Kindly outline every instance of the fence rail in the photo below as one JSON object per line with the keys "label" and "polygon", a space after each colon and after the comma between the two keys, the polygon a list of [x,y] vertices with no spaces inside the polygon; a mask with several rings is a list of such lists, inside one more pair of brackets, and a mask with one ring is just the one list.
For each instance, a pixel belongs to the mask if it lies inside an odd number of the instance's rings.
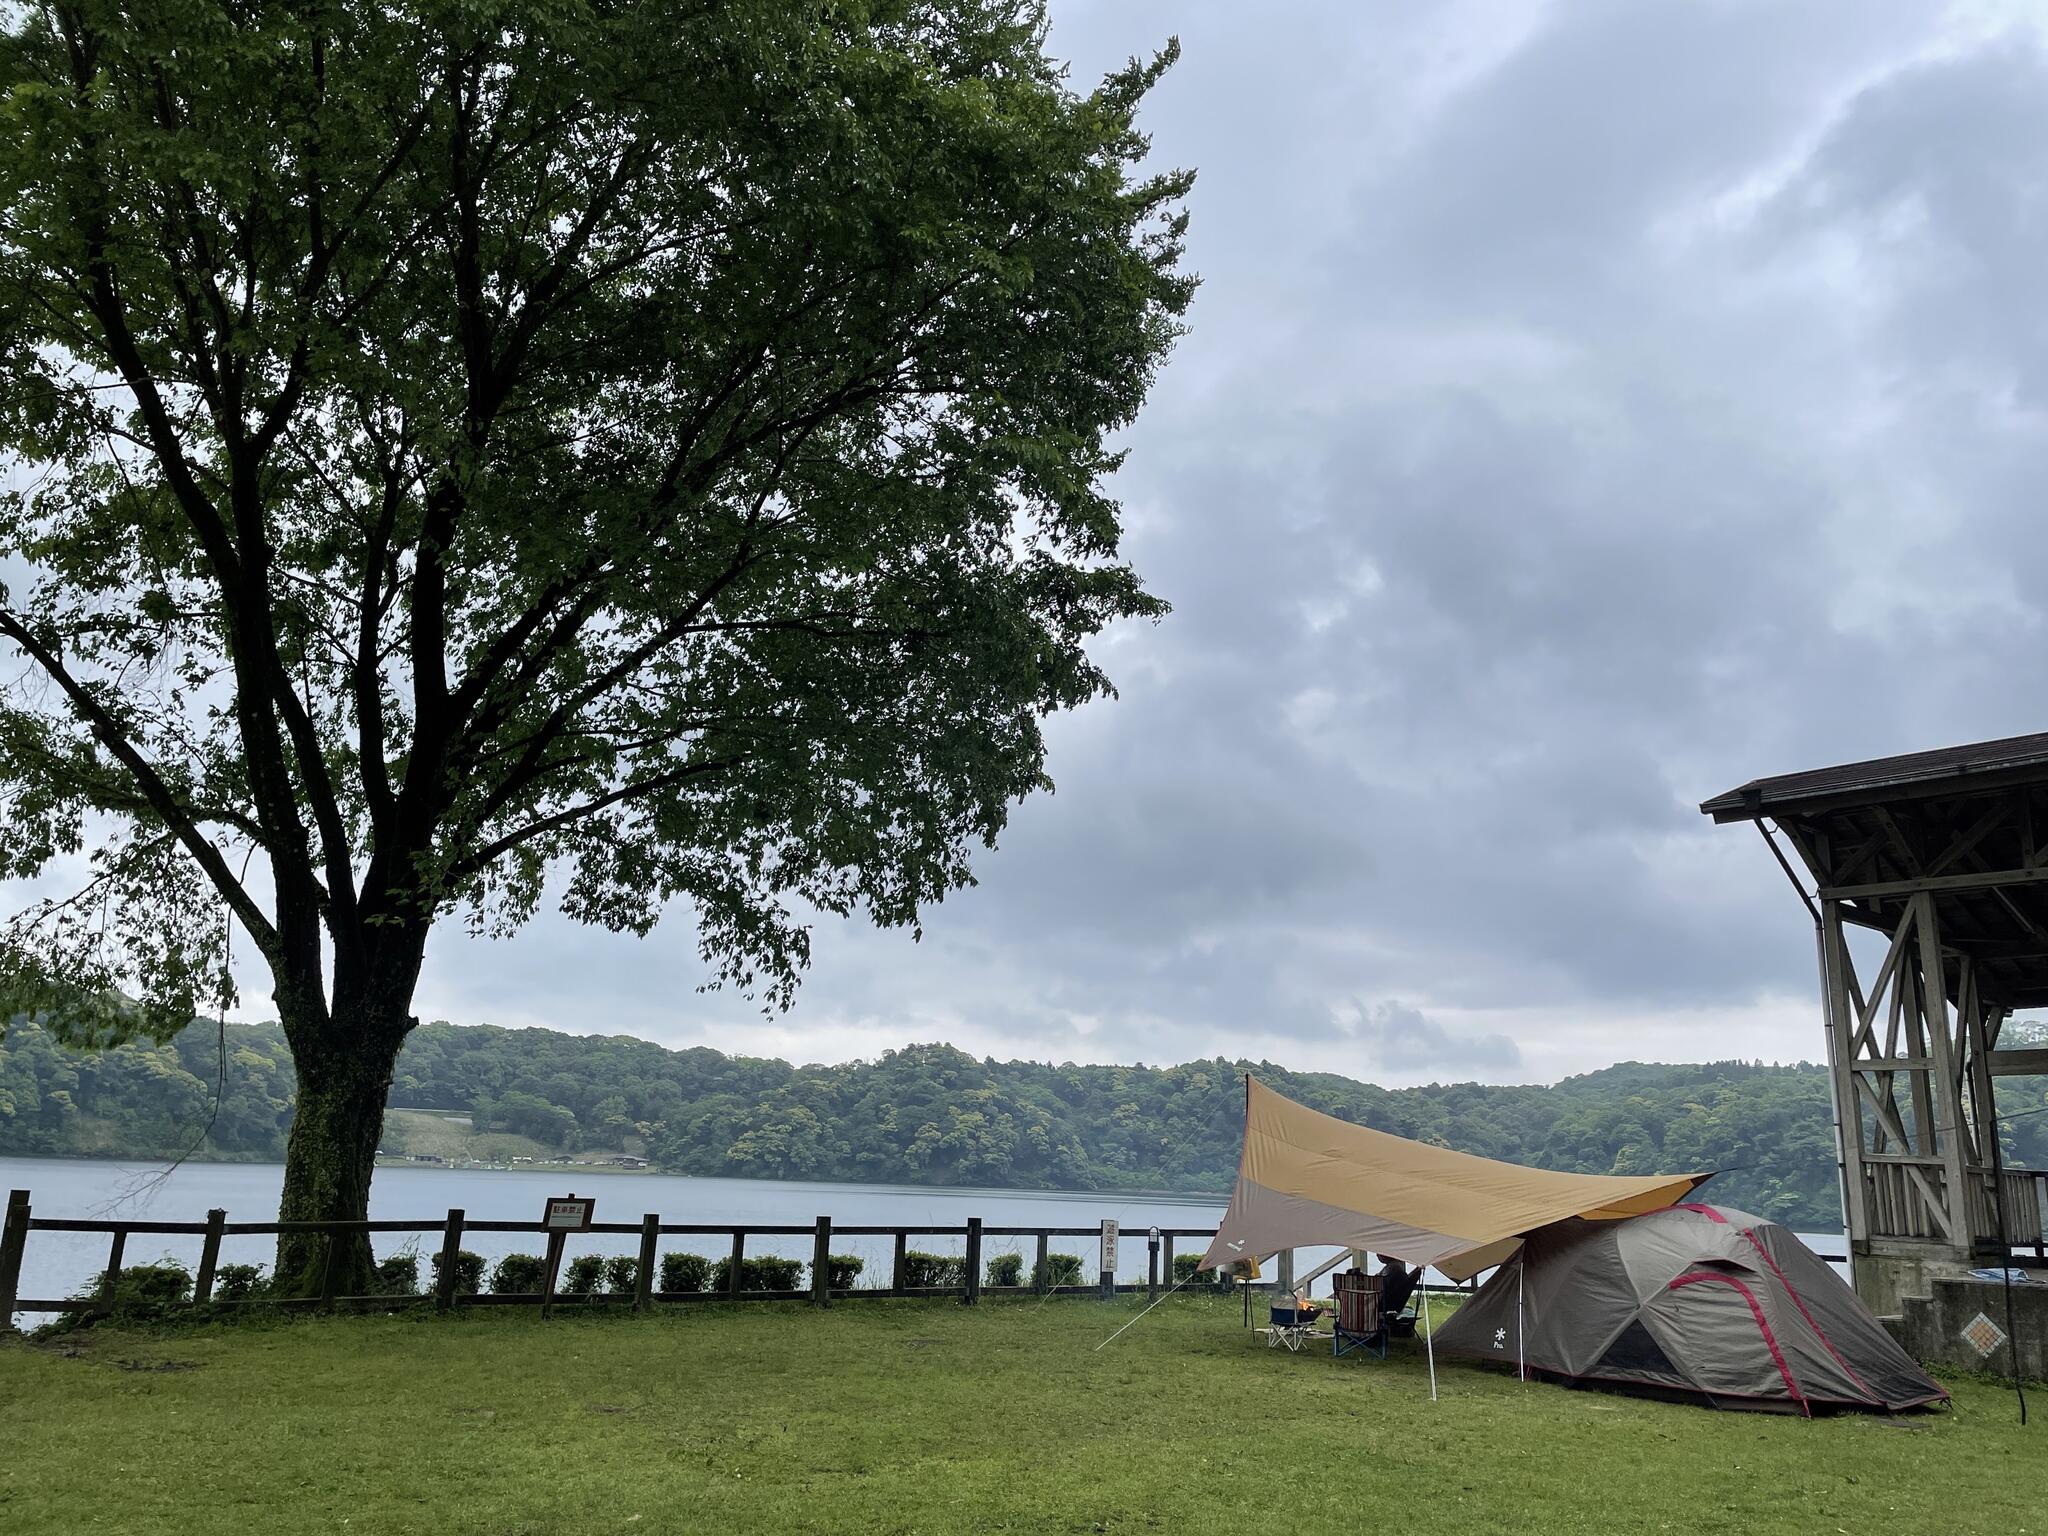
{"label": "fence rail", "polygon": [[[213,1210],[204,1222],[51,1217],[35,1215],[29,1190],[11,1191],[0,1236],[0,1332],[17,1312],[103,1313],[112,1310],[126,1262],[127,1241],[134,1236],[199,1236],[202,1247],[189,1298],[174,1306],[224,1308],[252,1306],[352,1309],[521,1305],[622,1306],[641,1312],[656,1304],[745,1301],[807,1301],[817,1304],[874,1297],[954,1297],[971,1304],[984,1295],[1061,1295],[1156,1294],[1172,1280],[1177,1243],[1192,1241],[1206,1249],[1214,1228],[1156,1228],[1122,1234],[1147,1243],[1145,1280],[1119,1284],[1114,1269],[1099,1269],[1093,1283],[1053,1284],[1050,1245],[1056,1239],[1098,1240],[1101,1226],[989,1226],[974,1218],[961,1225],[836,1225],[826,1216],[811,1224],[673,1222],[651,1213],[634,1222],[594,1222],[578,1235],[640,1239],[632,1291],[545,1295],[540,1292],[501,1293],[458,1290],[463,1239],[471,1234],[529,1234],[545,1239],[549,1228],[540,1220],[471,1219],[458,1207],[433,1220],[228,1221],[224,1210]],[[220,1300],[213,1295],[223,1238],[313,1233],[327,1238],[321,1294],[308,1297]],[[341,1239],[377,1234],[438,1238],[434,1284],[422,1293],[346,1294],[336,1289],[336,1261]],[[31,1233],[105,1234],[110,1246],[93,1295],[55,1298],[19,1294],[24,1252]],[[660,1240],[665,1237],[724,1238],[730,1243],[723,1286],[694,1291],[664,1291],[657,1287]],[[812,1238],[811,1284],[801,1289],[743,1289],[750,1239]],[[830,1245],[837,1238],[893,1238],[893,1261],[887,1286],[832,1286]],[[964,1239],[958,1283],[935,1286],[909,1284],[915,1239]],[[1036,1240],[1031,1283],[994,1286],[984,1275],[983,1242],[988,1238]]]}
{"label": "fence rail", "polygon": [[[471,1219],[459,1207],[434,1220],[229,1221],[221,1209],[199,1222],[43,1217],[34,1214],[29,1190],[11,1191],[0,1233],[0,1333],[10,1328],[15,1312],[102,1313],[113,1310],[130,1236],[197,1236],[204,1240],[187,1307],[385,1308],[541,1305],[551,1299],[538,1292],[497,1293],[459,1290],[461,1244],[467,1234],[549,1234],[542,1220]],[[961,1225],[836,1225],[826,1216],[809,1225],[670,1222],[651,1212],[636,1222],[593,1222],[585,1234],[639,1239],[632,1291],[556,1294],[553,1305],[649,1307],[700,1302],[807,1301],[815,1304],[880,1297],[955,1297],[970,1305],[983,1296],[1156,1294],[1172,1284],[1177,1244],[1187,1240],[1202,1252],[1215,1236],[1215,1228],[1156,1228],[1122,1234],[1147,1243],[1145,1280],[1119,1284],[1114,1267],[1098,1267],[1094,1283],[1053,1284],[1050,1245],[1054,1239],[1098,1240],[1099,1226],[989,1226],[974,1218]],[[319,1296],[221,1301],[213,1296],[223,1238],[323,1233],[328,1240]],[[335,1288],[338,1238],[400,1233],[438,1237],[436,1283],[422,1294],[344,1295]],[[106,1234],[109,1252],[92,1297],[23,1297],[19,1285],[27,1240],[34,1233]],[[723,1238],[730,1243],[724,1286],[693,1291],[657,1289],[659,1241],[665,1237]],[[800,1289],[743,1290],[749,1239],[812,1238],[811,1285]],[[889,1285],[832,1287],[830,1242],[841,1238],[893,1238]],[[959,1283],[936,1286],[909,1284],[913,1239],[964,1239]],[[1035,1252],[1030,1284],[991,1285],[984,1274],[983,1242],[988,1239],[1033,1239]],[[1275,1287],[1292,1283],[1290,1254],[1276,1265]],[[1823,1255],[1831,1264],[1846,1264],[1844,1256]]]}

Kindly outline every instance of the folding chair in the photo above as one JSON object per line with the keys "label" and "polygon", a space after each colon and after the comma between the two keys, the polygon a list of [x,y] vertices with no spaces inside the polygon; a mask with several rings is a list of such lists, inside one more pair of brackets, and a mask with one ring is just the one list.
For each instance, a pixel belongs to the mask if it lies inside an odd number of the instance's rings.
{"label": "folding chair", "polygon": [[1276,1303],[1270,1307],[1266,1341],[1269,1348],[1283,1348],[1298,1352],[1309,1338],[1314,1321],[1320,1314],[1318,1310],[1297,1308],[1290,1302],[1284,1305]]}
{"label": "folding chair", "polygon": [[1385,1359],[1388,1348],[1388,1327],[1381,1309],[1382,1298],[1380,1276],[1351,1271],[1335,1275],[1337,1310],[1332,1338],[1334,1358],[1362,1348]]}
{"label": "folding chair", "polygon": [[1388,1272],[1384,1269],[1376,1276],[1381,1288],[1381,1311],[1390,1337],[1413,1338],[1416,1334],[1418,1298],[1424,1276],[1421,1268],[1411,1268],[1389,1280]]}

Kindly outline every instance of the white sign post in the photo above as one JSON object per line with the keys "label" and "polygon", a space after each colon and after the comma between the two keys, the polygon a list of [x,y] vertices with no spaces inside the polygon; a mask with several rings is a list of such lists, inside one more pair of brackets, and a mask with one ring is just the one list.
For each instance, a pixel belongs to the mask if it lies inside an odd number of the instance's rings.
{"label": "white sign post", "polygon": [[1116,1283],[1117,1257],[1120,1227],[1116,1220],[1106,1219],[1101,1223],[1100,1282],[1102,1293],[1105,1298],[1113,1297]]}
{"label": "white sign post", "polygon": [[546,1275],[542,1300],[542,1318],[550,1317],[567,1233],[589,1231],[594,1217],[594,1198],[571,1195],[563,1197],[548,1197],[544,1209],[543,1228],[547,1237]]}

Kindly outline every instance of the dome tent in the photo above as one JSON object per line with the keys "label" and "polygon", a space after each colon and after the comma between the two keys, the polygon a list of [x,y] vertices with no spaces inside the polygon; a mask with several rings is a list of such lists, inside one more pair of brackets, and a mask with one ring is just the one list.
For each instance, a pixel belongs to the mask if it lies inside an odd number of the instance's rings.
{"label": "dome tent", "polygon": [[1912,1361],[1829,1266],[1782,1226],[1727,1208],[1688,1203],[1614,1222],[1563,1221],[1528,1234],[1520,1250],[1437,1332],[1436,1346],[1443,1353],[1513,1365],[1520,1353],[1531,1371],[1554,1379],[1705,1399],[1713,1405],[1806,1413],[1835,1408],[1896,1411],[1946,1400],[1948,1394]]}

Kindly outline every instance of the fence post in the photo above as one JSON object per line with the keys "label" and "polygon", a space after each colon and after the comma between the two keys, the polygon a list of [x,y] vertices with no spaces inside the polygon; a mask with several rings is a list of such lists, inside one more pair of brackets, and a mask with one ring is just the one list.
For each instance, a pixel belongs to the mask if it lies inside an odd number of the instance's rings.
{"label": "fence post", "polygon": [[1175,1272],[1175,1245],[1173,1233],[1169,1230],[1162,1234],[1163,1254],[1162,1275],[1170,1286],[1178,1282]]}
{"label": "fence post", "polygon": [[966,1251],[963,1303],[967,1305],[975,1305],[979,1299],[982,1287],[982,1218],[970,1217],[967,1224]]}
{"label": "fence post", "polygon": [[1159,1283],[1159,1272],[1160,1242],[1156,1228],[1152,1230],[1148,1236],[1147,1249],[1147,1289],[1148,1301],[1156,1300]]}
{"label": "fence post", "polygon": [[9,1193],[4,1227],[0,1227],[0,1335],[13,1331],[13,1316],[19,1293],[19,1278],[30,1217],[30,1191],[18,1188]]}
{"label": "fence post", "polygon": [[744,1259],[745,1233],[743,1229],[735,1229],[733,1236],[727,1290],[728,1299],[737,1301],[742,1293],[742,1270]]}
{"label": "fence post", "polygon": [[817,1306],[827,1306],[830,1299],[830,1250],[831,1222],[829,1216],[821,1216],[817,1218],[812,1269],[811,1302]]}
{"label": "fence post", "polygon": [[436,1310],[447,1311],[454,1307],[457,1291],[457,1269],[465,1213],[462,1208],[451,1208],[447,1214],[441,1257],[440,1273],[437,1278],[436,1293]]}
{"label": "fence post", "polygon": [[1120,1234],[1120,1228],[1117,1222],[1105,1220],[1101,1225],[1099,1291],[1103,1299],[1113,1299],[1115,1293],[1117,1246]]}
{"label": "fence post", "polygon": [[114,1305],[117,1285],[124,1266],[125,1243],[127,1234],[125,1230],[117,1229],[112,1236],[107,1266],[101,1282],[101,1298],[110,1309]]}
{"label": "fence post", "polygon": [[654,1290],[655,1271],[659,1233],[659,1217],[657,1213],[645,1213],[643,1221],[633,1306],[634,1312],[645,1312],[650,1308]]}
{"label": "fence post", "polygon": [[194,1287],[193,1303],[201,1305],[210,1302],[217,1268],[223,1227],[226,1214],[225,1209],[210,1209],[207,1214],[207,1228]]}
{"label": "fence post", "polygon": [[892,1294],[900,1296],[905,1293],[907,1286],[906,1274],[909,1231],[900,1228],[894,1235],[893,1265],[891,1287]]}
{"label": "fence post", "polygon": [[1049,1234],[1041,1230],[1036,1237],[1036,1253],[1033,1277],[1034,1290],[1042,1294],[1049,1290],[1051,1283],[1049,1264]]}

